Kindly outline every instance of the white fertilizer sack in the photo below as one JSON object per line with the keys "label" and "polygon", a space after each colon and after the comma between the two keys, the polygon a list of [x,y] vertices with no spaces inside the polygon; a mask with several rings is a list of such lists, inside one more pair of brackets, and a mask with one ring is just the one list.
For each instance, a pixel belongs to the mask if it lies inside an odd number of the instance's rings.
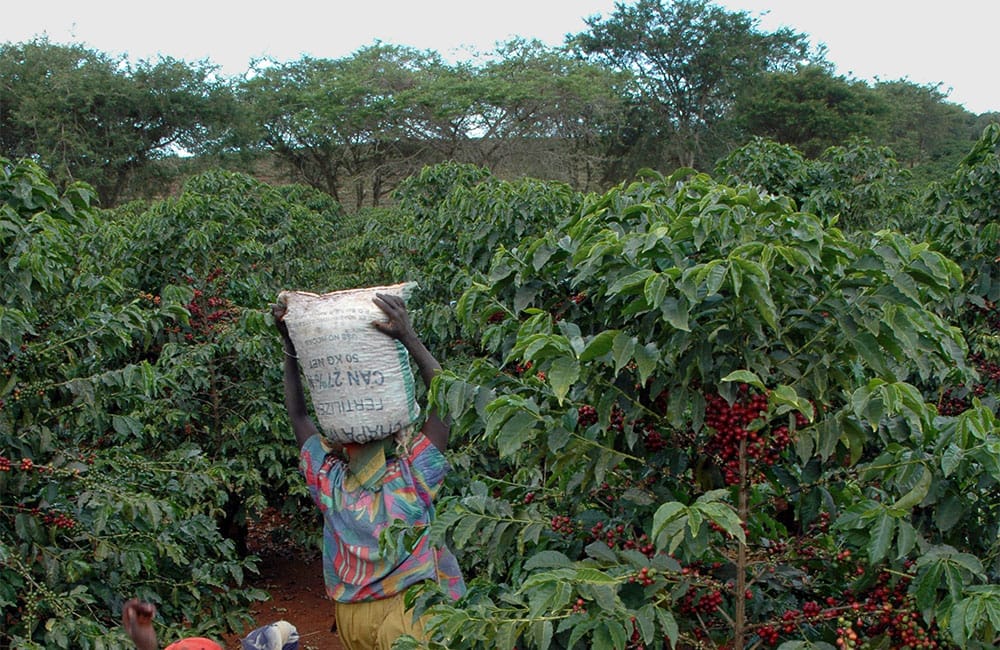
{"label": "white fertilizer sack", "polygon": [[405,298],[416,283],[404,283],[395,285],[356,289],[320,294],[297,291],[282,291],[278,297],[288,305],[284,319],[297,354],[301,370],[306,378],[319,427],[327,438],[340,443],[363,443],[387,438],[416,422],[421,412],[414,395],[414,380],[407,351],[401,343],[371,326],[372,321],[387,321],[386,315],[372,300],[376,293],[395,295]]}

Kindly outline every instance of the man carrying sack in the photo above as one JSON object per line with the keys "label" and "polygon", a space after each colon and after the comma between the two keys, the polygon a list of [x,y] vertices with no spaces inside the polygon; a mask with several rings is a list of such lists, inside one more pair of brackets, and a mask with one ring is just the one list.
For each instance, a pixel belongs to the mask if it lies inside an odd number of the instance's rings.
{"label": "man carrying sack", "polygon": [[[409,587],[429,580],[437,583],[455,600],[465,593],[465,585],[455,557],[447,548],[433,546],[429,539],[429,525],[434,519],[433,501],[449,468],[444,453],[450,428],[431,407],[418,430],[415,424],[404,426],[387,438],[358,442],[332,439],[313,422],[307,410],[296,346],[285,320],[295,320],[282,296],[272,310],[284,347],[285,403],[300,450],[300,467],[311,495],[324,516],[323,551],[324,580],[329,597],[336,602],[336,621],[340,638],[348,650],[388,650],[395,639],[404,634],[427,638],[420,621],[404,606],[404,594]],[[371,301],[386,318],[369,323],[374,335],[400,344],[413,359],[426,386],[441,367],[414,332],[402,296],[376,292]],[[412,534],[399,533],[398,543],[379,549],[381,532],[399,519]],[[418,531],[416,541],[407,545],[402,540]],[[353,359],[352,352],[326,356]],[[326,376],[341,378],[339,370]],[[315,359],[308,362],[309,367],[319,364]]]}

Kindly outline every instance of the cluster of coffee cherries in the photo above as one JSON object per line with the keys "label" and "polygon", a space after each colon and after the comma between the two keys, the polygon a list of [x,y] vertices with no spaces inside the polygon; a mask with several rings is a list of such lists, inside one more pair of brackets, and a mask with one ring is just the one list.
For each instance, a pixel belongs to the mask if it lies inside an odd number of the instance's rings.
{"label": "cluster of coffee cherries", "polygon": [[985,380],[995,382],[1000,382],[1000,364],[987,359],[981,354],[973,354],[969,357],[976,365],[981,377]]}
{"label": "cluster of coffee cherries", "polygon": [[802,609],[790,609],[783,611],[780,617],[780,622],[775,624],[769,623],[760,626],[756,631],[762,642],[768,645],[776,645],[779,641],[781,634],[792,635],[797,633],[799,626],[804,624],[812,626],[818,622],[831,619],[838,616],[838,610],[833,607],[835,600],[828,597],[827,604],[831,607],[824,607],[815,601],[809,601],[803,604]]}
{"label": "cluster of coffee cherries", "polygon": [[521,363],[514,364],[511,370],[514,375],[528,379],[534,378],[543,383],[546,379],[546,373],[543,371],[538,371],[532,372],[534,365],[532,361],[528,360]]}
{"label": "cluster of coffee cherries", "polygon": [[664,438],[655,424],[648,422],[642,422],[642,436],[645,447],[648,451],[655,453],[664,449],[668,446],[668,440]]}
{"label": "cluster of coffee cherries", "polygon": [[631,621],[633,630],[626,648],[629,650],[645,650],[645,645],[641,643],[642,639],[640,630],[635,617],[631,617]]}
{"label": "cluster of coffee cherries", "polygon": [[235,318],[237,311],[228,299],[221,298],[213,296],[206,299],[201,295],[201,291],[196,289],[195,298],[185,306],[190,314],[189,324],[193,331],[185,335],[186,340],[192,340],[199,334],[205,336],[213,334],[218,328],[222,322],[229,321]]}
{"label": "cluster of coffee cherries", "polygon": [[[32,459],[26,457],[18,461],[16,466],[20,471],[29,472],[36,469],[39,473],[44,473],[48,469],[44,466],[35,465]],[[10,472],[14,467],[14,461],[6,456],[0,456],[0,472]]]}
{"label": "cluster of coffee cherries", "polygon": [[[42,464],[37,463],[30,458],[24,457],[17,461],[0,454],[0,473],[10,472],[16,469],[22,472],[29,473],[34,473],[40,475],[60,475],[66,477],[77,478],[81,475],[81,471],[79,467],[75,467],[70,469],[58,468],[52,465]],[[92,464],[95,460],[94,454],[79,454],[78,459],[81,463]]]}
{"label": "cluster of coffee cherries", "polygon": [[[639,625],[635,617],[631,617],[631,621],[633,628],[632,633],[625,647],[628,650],[646,650],[647,646],[643,642]],[[655,647],[669,648],[674,646],[673,642],[668,635],[664,635],[661,645]]]}
{"label": "cluster of coffee cherries", "polygon": [[[803,603],[801,610],[790,609],[783,612],[778,623],[763,625],[756,630],[762,642],[769,645],[776,645],[781,634],[789,635],[797,634],[802,623],[812,626],[821,621],[835,621],[836,646],[841,650],[850,650],[864,645],[864,639],[884,638],[891,648],[934,649],[939,647],[938,632],[933,624],[925,625],[908,592],[910,577],[906,572],[881,571],[876,579],[876,584],[864,594],[853,594],[848,591],[841,598],[827,597],[824,606],[814,600]],[[838,553],[838,560],[848,561],[851,556]],[[904,569],[909,569],[913,563],[907,562]]]}
{"label": "cluster of coffee cherries", "polygon": [[845,650],[857,647],[858,635],[853,626],[851,621],[844,617],[839,617],[836,632],[837,635],[836,642],[837,647]]}
{"label": "cluster of coffee cherries", "polygon": [[[740,482],[739,467],[740,444],[745,442],[746,456],[758,464],[750,469],[754,474],[747,479],[754,481],[761,480],[763,467],[775,464],[782,453],[793,441],[792,434],[787,425],[768,425],[750,430],[749,426],[768,413],[768,395],[764,393],[751,393],[747,385],[741,385],[738,399],[731,404],[718,394],[706,394],[705,424],[714,431],[706,446],[707,452],[716,456],[720,462],[725,482],[730,486]],[[805,426],[809,421],[800,413],[795,413],[796,427]]]}
{"label": "cluster of coffee cherries", "polygon": [[642,566],[636,573],[629,576],[628,581],[631,583],[637,583],[643,586],[652,586],[655,582],[656,569],[646,566]]}
{"label": "cluster of coffee cherries", "polygon": [[38,519],[47,526],[51,526],[57,529],[65,530],[69,531],[77,527],[78,523],[75,519],[68,515],[54,510],[43,512],[41,508],[28,506],[25,504],[18,504],[17,509],[20,512],[26,513]]}
{"label": "cluster of coffee cherries", "polygon": [[780,638],[780,634],[776,628],[773,625],[767,624],[762,626],[756,631],[764,644],[771,645],[777,645]]}
{"label": "cluster of coffee cherries", "polygon": [[533,365],[532,361],[526,361],[523,363],[518,363],[514,365],[513,371],[517,376],[521,376],[528,372],[532,369]]}
{"label": "cluster of coffee cherries", "polygon": [[591,541],[603,541],[610,549],[636,550],[650,558],[656,554],[656,548],[651,542],[647,534],[643,533],[637,536],[623,524],[611,525],[599,521],[592,526],[589,532]]}
{"label": "cluster of coffee cherries", "polygon": [[565,535],[573,535],[575,531],[575,527],[571,517],[564,515],[556,515],[551,518],[550,525],[552,531],[558,533]]}
{"label": "cluster of coffee cherries", "polygon": [[[853,607],[864,615],[858,622],[858,627],[868,636],[873,637],[884,635],[891,639],[895,647],[907,647],[917,649],[938,648],[937,631],[933,625],[929,626],[925,625],[915,607],[909,592],[910,573],[896,573],[885,570],[878,573],[875,585],[860,602],[856,601]],[[913,564],[912,560],[903,564],[906,570],[912,569]],[[868,623],[862,627],[863,622]]]}
{"label": "cluster of coffee cherries", "polygon": [[[188,330],[184,335],[185,340],[193,341],[197,338],[211,337],[225,323],[234,320],[238,314],[238,310],[231,301],[218,295],[222,290],[222,284],[225,280],[223,270],[219,268],[215,268],[206,275],[202,286],[211,287],[211,292],[217,295],[206,295],[204,290],[200,288],[193,288],[193,298],[185,306],[189,313]],[[184,276],[184,280],[191,286],[199,284],[195,277],[189,276]],[[178,333],[182,331],[180,327],[168,328],[171,333]]]}
{"label": "cluster of coffee cherries", "polygon": [[825,609],[818,603],[814,601],[809,601],[804,603],[801,611],[796,609],[790,609],[783,612],[781,618],[782,623],[781,628],[785,634],[790,634],[794,633],[799,625],[804,622],[812,623],[821,620],[830,618],[836,615],[834,609]]}
{"label": "cluster of coffee cherries", "polygon": [[948,416],[955,416],[960,414],[969,409],[970,404],[968,399],[957,396],[952,389],[948,388],[942,392],[937,404],[938,411],[941,415]]}
{"label": "cluster of coffee cherries", "polygon": [[578,409],[577,423],[580,428],[584,429],[594,424],[598,421],[598,415],[596,409],[591,405],[586,404],[580,406]]}
{"label": "cluster of coffee cherries", "polygon": [[[653,453],[660,451],[668,447],[668,440],[664,437],[655,423],[643,419],[632,421],[630,425],[639,432],[646,450]],[[594,405],[584,404],[577,408],[577,421],[579,428],[584,429],[598,422],[598,415]],[[626,425],[624,413],[621,408],[614,406],[609,416],[608,430],[619,433],[624,432]]]}
{"label": "cluster of coffee cherries", "polygon": [[[580,428],[586,428],[594,424],[598,421],[598,415],[596,409],[591,405],[585,404],[578,407],[577,414],[577,423]],[[608,429],[621,433],[624,430],[625,424],[624,412],[617,405],[613,407],[609,416],[609,422]]]}
{"label": "cluster of coffee cherries", "polygon": [[720,589],[712,588],[713,589],[702,590],[690,589],[683,595],[678,603],[680,613],[686,616],[694,616],[699,614],[706,615],[714,614],[719,609],[723,602],[723,595]]}

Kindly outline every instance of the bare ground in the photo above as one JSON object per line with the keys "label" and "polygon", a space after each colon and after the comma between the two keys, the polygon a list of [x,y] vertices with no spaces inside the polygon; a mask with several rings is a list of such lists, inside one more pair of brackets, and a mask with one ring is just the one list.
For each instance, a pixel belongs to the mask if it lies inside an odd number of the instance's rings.
{"label": "bare ground", "polygon": [[[271,529],[284,523],[273,513],[265,513],[257,525],[250,527],[248,544],[250,550],[261,558],[259,575],[250,580],[252,586],[265,590],[270,594],[271,598],[250,608],[256,622],[241,633],[245,634],[256,627],[283,619],[295,625],[300,635],[300,650],[344,650],[339,638],[332,629],[334,625],[334,603],[327,598],[323,583],[320,555],[318,551],[304,551],[299,549],[277,548],[269,541]],[[241,650],[240,635],[232,634],[223,639],[227,650]]]}

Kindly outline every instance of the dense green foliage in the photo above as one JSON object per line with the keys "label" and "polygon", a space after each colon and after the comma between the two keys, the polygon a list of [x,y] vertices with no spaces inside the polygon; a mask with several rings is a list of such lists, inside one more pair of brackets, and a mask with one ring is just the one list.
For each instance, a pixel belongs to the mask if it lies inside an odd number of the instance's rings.
{"label": "dense green foliage", "polygon": [[673,166],[692,166],[703,163],[716,127],[723,121],[735,99],[767,72],[792,68],[808,57],[807,37],[785,27],[770,34],[758,30],[758,21],[746,12],[732,12],[704,0],[637,0],[634,4],[617,3],[612,16],[587,18],[589,31],[577,35],[570,41],[574,48],[614,69],[628,73],[631,80],[625,88],[631,107],[632,130],[639,133],[642,149],[655,152],[648,161]]}
{"label": "dense green foliage", "polygon": [[892,148],[896,161],[922,182],[946,177],[996,114],[975,116],[949,101],[938,86],[923,86],[904,80],[867,83],[833,75],[821,49],[811,48],[806,35],[785,29],[765,33],[750,13],[728,10],[704,0],[643,0],[618,5],[610,15],[587,17],[587,31],[568,36],[562,48],[516,38],[470,60],[452,64],[435,52],[377,42],[335,60],[305,56],[295,61],[257,60],[245,75],[223,79],[209,61],[190,63],[169,58],[135,63],[77,45],[60,45],[42,38],[26,43],[0,43],[0,157],[35,159],[60,189],[75,180],[91,183],[106,208],[134,198],[161,198],[176,191],[179,179],[220,166],[274,181],[309,184],[354,209],[386,205],[398,183],[431,164],[453,160],[485,167],[506,180],[527,176],[565,182],[580,191],[602,191],[647,167],[667,172],[680,165],[707,169],[755,136],[794,146],[811,158],[854,137]]}
{"label": "dense green foliage", "polygon": [[800,210],[836,217],[845,230],[852,232],[885,226],[907,229],[915,217],[914,204],[922,188],[911,182],[908,170],[902,169],[888,148],[874,146],[868,140],[854,140],[845,145],[830,146],[818,158],[808,159],[793,147],[770,140],[756,138],[718,162],[716,173],[730,182],[752,183],[772,193],[792,198]]}
{"label": "dense green foliage", "polygon": [[212,173],[194,179],[177,198],[148,206],[128,205],[116,213],[99,212],[90,205],[92,190],[76,185],[61,196],[33,162],[3,163],[0,190],[4,303],[0,310],[0,340],[3,372],[0,393],[0,485],[4,497],[0,510],[0,603],[6,621],[0,647],[112,647],[103,630],[125,595],[151,599],[174,626],[187,619],[206,631],[243,621],[245,604],[265,595],[242,584],[255,561],[240,554],[238,529],[248,507],[294,501],[302,485],[287,483],[295,451],[284,439],[285,415],[272,390],[281,377],[273,362],[275,348],[264,309],[277,288],[289,284],[313,285],[318,270],[298,253],[306,240],[321,257],[339,209],[324,195],[302,188],[273,189],[236,174]]}
{"label": "dense green foliage", "polygon": [[[866,86],[796,62],[807,46],[802,34],[760,34],[752,18],[699,1],[641,1],[599,19],[569,42],[592,61],[523,41],[509,42],[481,65],[447,65],[434,53],[378,44],[336,61],[261,62],[245,81],[219,82],[208,65],[166,61],[132,67],[84,48],[37,41],[0,48],[0,648],[119,648],[125,641],[116,625],[123,599],[137,595],[158,605],[162,638],[240,628],[251,602],[268,597],[245,582],[260,561],[245,548],[246,522],[272,506],[292,517],[288,543],[315,543],[319,525],[302,483],[282,401],[279,345],[267,308],[281,289],[323,291],[415,280],[410,308],[419,331],[446,369],[426,395],[453,420],[452,471],[432,533],[455,550],[471,588],[467,598],[453,604],[429,587],[413,595],[431,617],[434,648],[965,648],[996,648],[1000,631],[1000,127],[948,103],[937,89],[899,81]],[[250,175],[214,169],[193,175],[176,190],[127,191],[172,146],[200,152],[212,144],[249,157],[273,153],[306,185],[259,182]],[[657,64],[673,46],[701,76]],[[680,82],[698,84],[704,104],[680,104]],[[124,196],[155,197],[110,207]],[[629,173],[640,160],[658,169]],[[692,45],[702,31],[712,48]]]}
{"label": "dense green foliage", "polygon": [[739,123],[733,125],[737,133],[748,133],[796,147],[809,157],[818,157],[829,147],[838,145],[853,137],[872,137],[888,109],[882,104],[873,90],[863,83],[834,76],[822,66],[814,65],[790,71],[779,71],[760,76],[745,92],[740,94],[733,112]]}
{"label": "dense green foliage", "polygon": [[307,57],[285,64],[263,61],[239,88],[248,133],[236,135],[236,141],[258,150],[274,152],[294,176],[339,198],[343,192],[358,207],[368,204],[379,206],[397,182],[434,160],[464,158],[481,165],[502,165],[523,143],[535,140],[559,142],[561,147],[535,168],[552,170],[568,165],[570,175],[583,181],[596,174],[594,161],[601,127],[619,108],[610,72],[530,42],[512,41],[492,60],[474,70],[468,66],[448,66],[434,53],[380,44],[361,49],[351,57],[334,61]]}
{"label": "dense green foliage", "polygon": [[[571,647],[580,638],[597,647],[657,647],[662,643],[774,644],[783,639],[830,648],[846,627],[878,644],[901,647],[915,638],[962,640],[963,647],[990,647],[997,606],[997,463],[996,382],[976,380],[961,332],[936,310],[967,291],[958,266],[924,244],[889,230],[851,240],[821,218],[746,186],[724,187],[705,177],[683,173],[671,178],[649,177],[590,201],[579,216],[570,215],[548,234],[499,252],[485,277],[458,301],[458,318],[481,337],[485,355],[468,373],[449,373],[436,395],[471,439],[458,463],[485,469],[446,506],[439,533],[459,549],[476,580],[468,602],[431,609],[449,647],[492,647],[520,642],[532,647]],[[988,398],[949,412],[935,408],[936,388],[955,381]]]}
{"label": "dense green foliage", "polygon": [[209,146],[211,130],[232,115],[226,86],[213,77],[214,67],[205,63],[192,64],[168,58],[135,64],[76,45],[59,45],[42,38],[31,42],[0,44],[0,156],[11,158],[33,157],[45,165],[52,180],[61,186],[77,180],[92,184],[104,205],[114,205],[124,196],[134,195],[133,184],[155,189],[147,193],[162,194],[164,179],[152,162],[184,150],[196,152]]}
{"label": "dense green foliage", "polygon": [[[86,185],[59,194],[34,162],[3,162],[3,381],[0,415],[0,566],[6,647],[109,647],[121,598],[136,594],[158,603],[171,636],[187,623],[206,633],[239,625],[247,602],[265,596],[243,585],[256,560],[240,553],[240,525],[268,504],[298,515],[303,539],[318,531],[299,479],[281,400],[277,344],[266,307],[281,288],[333,289],[411,279],[421,283],[412,305],[415,321],[447,368],[428,396],[454,419],[453,471],[434,533],[455,548],[472,587],[466,600],[446,604],[429,588],[418,595],[442,647],[653,647],[716,643],[824,647],[851,636],[893,648],[918,639],[970,648],[991,647],[1000,608],[998,525],[997,235],[998,128],[993,127],[947,181],[910,194],[893,190],[894,159],[859,143],[812,163],[791,148],[760,141],[729,159],[716,179],[687,169],[665,176],[651,172],[602,194],[580,194],[560,182],[498,180],[486,168],[456,164],[429,167],[399,185],[392,207],[345,215],[329,196],[301,186],[270,187],[241,174],[210,172],[193,178],[175,198],[98,212]],[[923,228],[865,230],[859,215],[891,207]],[[854,188],[831,173],[853,168],[874,180]],[[838,229],[840,215],[858,215],[854,234]],[[888,225],[888,211],[865,223]]]}

